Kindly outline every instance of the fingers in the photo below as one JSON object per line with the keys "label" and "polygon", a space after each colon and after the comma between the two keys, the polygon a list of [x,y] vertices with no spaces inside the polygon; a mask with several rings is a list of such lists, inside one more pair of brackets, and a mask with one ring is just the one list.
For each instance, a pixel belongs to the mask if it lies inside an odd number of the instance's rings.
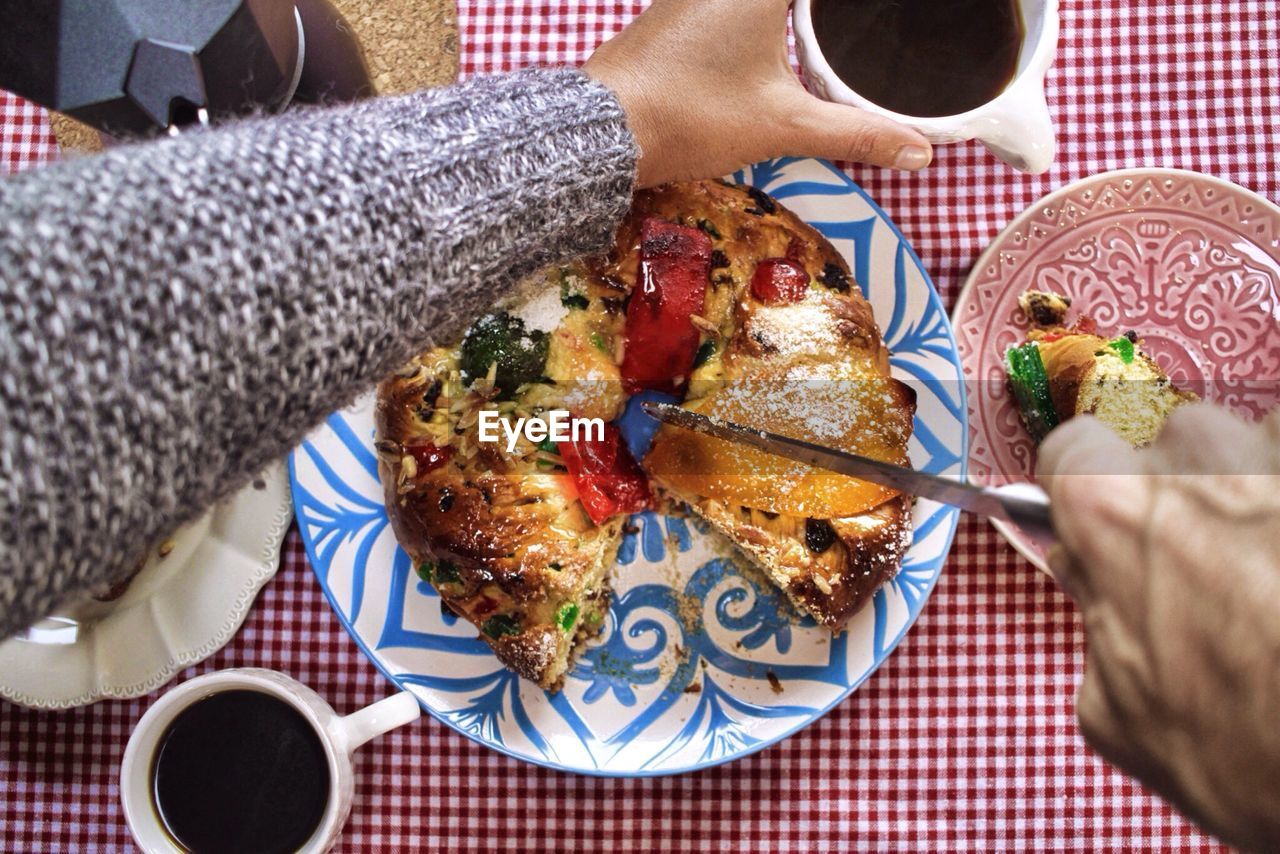
{"label": "fingers", "polygon": [[1115,571],[1116,566],[1131,567],[1139,564],[1138,554],[1147,512],[1150,485],[1142,474],[1142,462],[1137,453],[1111,430],[1090,417],[1081,416],[1054,430],[1039,450],[1038,479],[1051,498],[1054,525],[1065,551],[1054,555],[1051,568],[1056,578],[1083,608],[1100,587],[1108,589],[1127,583],[1128,572]]}
{"label": "fingers", "polygon": [[1260,471],[1258,428],[1238,418],[1225,408],[1207,403],[1180,406],[1172,412],[1152,447],[1160,456],[1163,470],[1171,474],[1252,474]]}
{"label": "fingers", "polygon": [[1124,695],[1132,693],[1123,673],[1113,672],[1106,661],[1111,652],[1101,650],[1091,631],[1084,678],[1077,694],[1077,716],[1084,739],[1104,760],[1157,791],[1184,813],[1204,825],[1206,817],[1195,802],[1187,798],[1184,784],[1174,770],[1184,746],[1164,738],[1157,722],[1152,720],[1152,710],[1142,705],[1134,706]]}
{"label": "fingers", "polygon": [[827,102],[812,96],[797,87],[797,92],[786,102],[788,126],[783,135],[784,154],[814,156],[913,171],[927,167],[932,160],[932,147],[923,135],[893,121],[853,107]]}
{"label": "fingers", "polygon": [[1047,563],[1051,575],[1068,596],[1082,608],[1093,599],[1092,591],[1086,587],[1088,576],[1074,567],[1070,552],[1060,544],[1055,544],[1050,549],[1047,556]]}
{"label": "fingers", "polygon": [[1139,461],[1133,448],[1113,431],[1091,416],[1079,416],[1068,421],[1051,432],[1038,451],[1037,477],[1048,491],[1048,482],[1064,475],[1134,474],[1139,471]]}
{"label": "fingers", "polygon": [[1120,717],[1115,711],[1102,674],[1103,664],[1098,659],[1098,654],[1092,643],[1087,654],[1085,675],[1077,694],[1076,711],[1082,734],[1091,747],[1110,763],[1129,770],[1129,746],[1120,723]]}

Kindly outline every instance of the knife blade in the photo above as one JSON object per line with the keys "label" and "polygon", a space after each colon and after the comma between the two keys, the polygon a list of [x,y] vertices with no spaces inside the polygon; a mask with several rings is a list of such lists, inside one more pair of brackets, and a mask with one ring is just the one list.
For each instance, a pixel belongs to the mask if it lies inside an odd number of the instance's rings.
{"label": "knife blade", "polygon": [[727,420],[688,410],[673,404],[647,401],[641,405],[646,413],[662,422],[754,448],[795,461],[896,489],[903,493],[934,500],[983,516],[1007,521],[1017,525],[1030,535],[1049,543],[1056,541],[1051,519],[1049,499],[1042,489],[1031,484],[1021,484],[992,488],[927,473],[759,429],[746,427]]}

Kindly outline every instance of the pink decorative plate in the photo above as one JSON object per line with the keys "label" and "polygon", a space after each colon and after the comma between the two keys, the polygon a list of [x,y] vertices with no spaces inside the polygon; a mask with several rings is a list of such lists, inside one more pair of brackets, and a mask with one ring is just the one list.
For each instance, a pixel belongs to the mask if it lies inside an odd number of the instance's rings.
{"label": "pink decorative plate", "polygon": [[[1003,352],[1023,339],[1029,323],[1017,306],[1018,295],[1031,288],[1063,293],[1074,299],[1073,313],[1087,313],[1097,321],[1101,334],[1120,334],[1132,328],[1144,338],[1144,346],[1177,383],[1254,419],[1276,405],[1280,376],[1280,208],[1229,182],[1192,172],[1144,168],[1094,176],[1053,193],[1015,219],[978,260],[954,308],[953,321],[968,391],[971,439],[969,473],[975,482],[997,485],[1033,479],[1035,452],[1006,391]],[[1013,527],[996,523],[997,529],[1031,562],[1044,570],[1044,552]]]}

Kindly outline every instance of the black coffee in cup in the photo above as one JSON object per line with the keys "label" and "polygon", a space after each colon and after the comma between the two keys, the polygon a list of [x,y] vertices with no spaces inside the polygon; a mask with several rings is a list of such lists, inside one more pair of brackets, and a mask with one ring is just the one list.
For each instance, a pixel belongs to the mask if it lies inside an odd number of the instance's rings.
{"label": "black coffee in cup", "polygon": [[324,815],[329,796],[330,772],[325,749],[312,724],[293,706],[269,694],[251,690],[230,690],[213,694],[188,706],[172,721],[159,740],[151,771],[153,804],[164,828],[179,846],[195,854],[218,854],[222,852],[294,852],[307,843]]}
{"label": "black coffee in cup", "polygon": [[912,117],[935,117],[959,114],[983,105],[1001,93],[1016,76],[1020,52],[1026,33],[1018,0],[813,0],[812,19],[815,37],[831,69],[856,93],[885,109]]}

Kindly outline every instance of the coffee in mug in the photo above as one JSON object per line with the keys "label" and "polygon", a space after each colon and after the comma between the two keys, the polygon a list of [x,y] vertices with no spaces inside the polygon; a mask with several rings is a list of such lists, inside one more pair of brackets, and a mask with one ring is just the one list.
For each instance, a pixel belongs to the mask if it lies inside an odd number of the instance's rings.
{"label": "coffee in mug", "polygon": [[140,848],[148,854],[216,854],[220,852],[324,852],[334,846],[350,811],[354,791],[353,752],[368,740],[420,717],[420,705],[410,692],[401,692],[345,717],[339,715],[312,690],[283,674],[261,669],[244,668],[215,672],[192,679],[161,697],[142,717],[131,736],[122,762],[120,786],[125,818]]}
{"label": "coffee in mug", "polygon": [[1053,62],[1059,31],[1058,0],[793,0],[793,18],[797,53],[806,82],[814,94],[829,101],[857,107],[914,128],[936,145],[975,139],[1015,168],[1038,175],[1052,166],[1056,144],[1053,124],[1044,89],[1046,74]]}
{"label": "coffee in mug", "polygon": [[226,690],[201,699],[181,711],[162,734],[151,768],[152,803],[166,831],[178,845],[192,852],[214,854],[250,851],[266,854],[285,854],[299,850],[319,825],[328,800],[330,776],[324,746],[312,725],[288,703],[260,690]]}
{"label": "coffee in mug", "polygon": [[923,117],[949,116],[967,112],[996,98],[1015,77],[1026,30],[1017,0],[812,0],[813,27],[817,41],[831,68],[855,91],[880,106],[900,114]]}

